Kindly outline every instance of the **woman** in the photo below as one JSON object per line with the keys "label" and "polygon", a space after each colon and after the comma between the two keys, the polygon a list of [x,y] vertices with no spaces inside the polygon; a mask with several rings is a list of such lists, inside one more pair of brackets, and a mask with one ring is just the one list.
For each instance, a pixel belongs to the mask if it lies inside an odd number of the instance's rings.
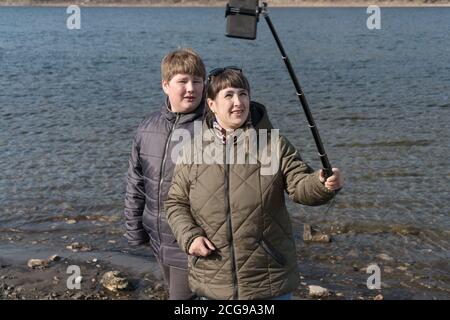
{"label": "woman", "polygon": [[[299,275],[297,269],[295,244],[288,212],[285,205],[284,190],[294,202],[315,206],[327,203],[334,195],[334,191],[342,187],[342,181],[339,170],[334,168],[334,175],[325,180],[321,170],[315,172],[301,160],[299,154],[286,138],[273,131],[263,106],[250,101],[250,87],[246,78],[239,69],[230,67],[212,70],[206,91],[207,113],[203,122],[203,136],[196,136],[191,144],[185,147],[183,161],[177,165],[166,205],[167,220],[182,250],[189,254],[189,281],[191,289],[199,296],[209,299],[289,299],[299,283]],[[263,159],[266,154],[275,155],[276,169],[268,174],[262,172],[267,159]],[[252,151],[250,139],[256,136],[258,152]],[[236,161],[237,156],[245,159],[245,163]]]}

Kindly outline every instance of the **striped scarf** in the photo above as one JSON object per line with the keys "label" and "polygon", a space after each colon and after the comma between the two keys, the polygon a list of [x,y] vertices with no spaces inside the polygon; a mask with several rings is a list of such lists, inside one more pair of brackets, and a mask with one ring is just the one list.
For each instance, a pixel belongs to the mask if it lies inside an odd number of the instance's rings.
{"label": "striped scarf", "polygon": [[[222,143],[225,144],[230,143],[232,140],[235,144],[237,140],[237,129],[231,129],[227,130],[220,126],[220,125],[215,118],[213,121],[213,126],[215,135],[219,138]],[[251,118],[249,116],[248,120],[238,129],[243,129],[244,131],[252,126]]]}

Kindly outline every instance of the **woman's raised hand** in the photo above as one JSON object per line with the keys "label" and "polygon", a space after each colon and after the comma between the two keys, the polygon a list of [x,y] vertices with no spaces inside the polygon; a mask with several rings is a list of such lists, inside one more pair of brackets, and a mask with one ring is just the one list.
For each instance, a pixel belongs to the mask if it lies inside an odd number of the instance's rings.
{"label": "woman's raised hand", "polygon": [[329,177],[325,180],[325,173],[324,173],[323,169],[321,169],[320,176],[319,180],[323,183],[325,181],[325,187],[331,190],[337,190],[343,187],[343,178],[341,173],[339,169],[337,168],[332,168],[333,174],[333,175]]}

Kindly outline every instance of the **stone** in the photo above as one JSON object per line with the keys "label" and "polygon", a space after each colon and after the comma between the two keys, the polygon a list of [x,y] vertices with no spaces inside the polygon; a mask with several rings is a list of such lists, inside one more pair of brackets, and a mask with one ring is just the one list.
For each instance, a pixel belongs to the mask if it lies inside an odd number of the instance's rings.
{"label": "stone", "polygon": [[311,242],[328,243],[331,241],[331,237],[329,235],[325,234],[314,228],[310,225],[308,224],[304,224],[304,228],[303,239],[306,242]]}
{"label": "stone", "polygon": [[353,249],[351,250],[347,253],[348,258],[349,257],[357,258],[359,256],[357,250],[355,249]]}
{"label": "stone", "polygon": [[65,247],[68,249],[74,251],[72,252],[83,251],[91,251],[91,248],[88,246],[83,245],[77,242],[73,242],[73,243]]}
{"label": "stone", "polygon": [[122,290],[127,290],[129,287],[129,283],[127,279],[125,277],[120,271],[109,271],[104,274],[100,282],[103,286],[104,287],[109,290],[115,292]]}
{"label": "stone", "polygon": [[28,267],[33,269],[40,268],[44,268],[48,267],[48,262],[47,260],[37,259],[29,259],[27,263]]}
{"label": "stone", "polygon": [[384,298],[382,294],[378,294],[378,295],[374,297],[374,300],[384,300]]}
{"label": "stone", "polygon": [[75,224],[78,222],[74,219],[70,219],[66,221],[66,224]]}
{"label": "stone", "polygon": [[320,286],[313,285],[309,285],[309,296],[313,298],[320,298],[328,296],[330,294],[329,290]]}
{"label": "stone", "polygon": [[81,249],[82,247],[82,245],[81,244],[77,242],[73,242],[73,243],[65,247],[68,249],[74,250]]}
{"label": "stone", "polygon": [[164,285],[161,283],[157,283],[154,288],[156,291],[161,290],[165,289],[164,288]]}
{"label": "stone", "polygon": [[393,258],[388,255],[383,253],[384,254],[380,254],[376,256],[378,258],[385,261],[390,262],[394,261],[394,258]]}
{"label": "stone", "polygon": [[60,261],[61,259],[61,257],[55,254],[48,258],[49,261]]}
{"label": "stone", "polygon": [[387,266],[383,268],[384,273],[391,274],[389,273],[393,273],[394,269],[390,267]]}
{"label": "stone", "polygon": [[66,202],[64,202],[61,204],[61,208],[66,211],[73,211],[75,210],[72,205]]}

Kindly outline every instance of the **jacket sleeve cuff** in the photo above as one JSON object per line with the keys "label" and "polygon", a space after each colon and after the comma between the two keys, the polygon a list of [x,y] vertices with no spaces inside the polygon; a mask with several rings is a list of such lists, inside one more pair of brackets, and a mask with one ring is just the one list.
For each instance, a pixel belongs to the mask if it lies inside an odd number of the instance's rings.
{"label": "jacket sleeve cuff", "polygon": [[334,191],[329,189],[325,187],[325,184],[320,181],[320,170],[318,170],[314,172],[315,179],[314,177],[313,181],[315,190],[317,190],[320,194],[322,197],[331,199],[332,198],[334,197],[335,193]]}

